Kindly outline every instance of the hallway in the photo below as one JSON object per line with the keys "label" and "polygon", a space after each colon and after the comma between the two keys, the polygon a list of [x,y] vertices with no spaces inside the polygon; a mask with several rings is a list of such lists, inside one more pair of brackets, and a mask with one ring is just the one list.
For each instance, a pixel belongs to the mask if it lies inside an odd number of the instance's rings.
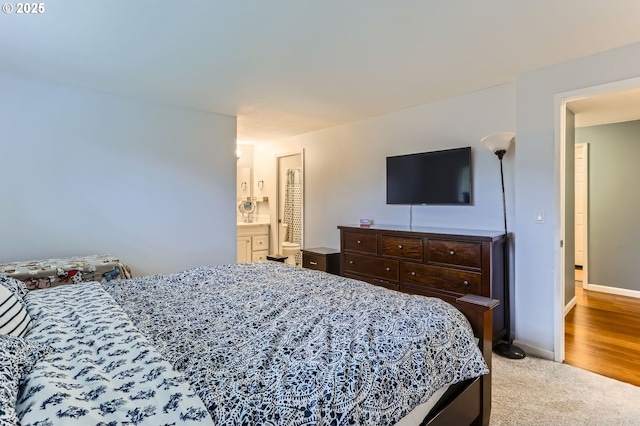
{"label": "hallway", "polygon": [[640,299],[586,290],[576,285],[577,304],[565,318],[565,363],[609,377],[640,386]]}

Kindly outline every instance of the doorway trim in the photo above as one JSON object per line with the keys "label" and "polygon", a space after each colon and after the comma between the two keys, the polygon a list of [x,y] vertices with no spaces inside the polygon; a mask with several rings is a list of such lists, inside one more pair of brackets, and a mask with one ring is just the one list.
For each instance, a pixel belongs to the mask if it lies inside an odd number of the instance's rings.
{"label": "doorway trim", "polygon": [[555,199],[560,211],[560,218],[559,225],[556,230],[556,236],[561,248],[556,253],[554,265],[555,278],[554,305],[554,361],[563,363],[565,354],[564,339],[565,334],[564,313],[565,299],[564,295],[565,281],[565,270],[567,266],[565,260],[565,251],[562,243],[566,237],[565,190],[568,178],[573,180],[574,176],[566,177],[565,156],[566,142],[565,138],[566,124],[566,113],[567,102],[598,95],[625,90],[640,88],[640,77],[633,78],[559,93],[554,96],[555,136],[555,161],[558,166],[559,173],[556,177]]}
{"label": "doorway trim", "polygon": [[280,193],[280,188],[281,184],[280,177],[280,160],[285,157],[300,155],[301,159],[302,198],[302,212],[301,216],[302,226],[302,232],[300,245],[302,250],[304,247],[304,241],[306,232],[305,225],[305,195],[306,191],[305,172],[305,160],[304,149],[303,149],[275,154],[275,173],[276,177],[275,200],[275,221],[272,220],[272,224],[275,222],[275,232],[272,234],[275,235],[275,245],[274,252],[278,251],[280,236],[280,224],[282,219],[280,215],[280,204],[282,195]]}

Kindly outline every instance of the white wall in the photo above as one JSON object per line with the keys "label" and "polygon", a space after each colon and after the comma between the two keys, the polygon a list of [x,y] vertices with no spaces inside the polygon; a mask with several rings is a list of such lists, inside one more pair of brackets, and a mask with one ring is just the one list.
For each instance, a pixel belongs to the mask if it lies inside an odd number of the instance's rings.
{"label": "white wall", "polygon": [[[560,349],[563,335],[554,333],[559,327],[553,324],[562,324],[562,307],[557,304],[562,297],[560,258],[560,154],[559,135],[555,133],[557,115],[555,109],[555,96],[563,93],[640,76],[640,43],[630,46],[583,58],[522,75],[517,77],[516,127],[518,151],[515,164],[516,172],[516,236],[517,240],[516,259],[515,323],[517,344],[532,353],[553,358]],[[533,224],[534,210],[545,210],[547,223],[541,225]]]}
{"label": "white wall", "polygon": [[247,144],[238,144],[237,146],[241,153],[239,158],[237,158],[236,163],[238,168],[244,167],[253,168],[253,156],[254,146]]}
{"label": "white wall", "polygon": [[[514,232],[515,262],[513,287],[512,323],[515,328],[516,343],[532,354],[553,359],[560,350],[562,335],[556,332],[562,323],[563,293],[560,257],[560,148],[556,125],[560,112],[556,112],[556,95],[640,76],[640,43],[518,76],[516,82],[358,122],[314,132],[269,145],[256,147],[256,169],[263,169],[265,177],[274,153],[305,149],[305,246],[339,247],[337,225],[355,223],[361,217],[372,217],[377,223],[409,224],[408,207],[385,205],[385,156],[471,145],[473,149],[475,205],[470,207],[414,207],[414,225],[501,229],[499,176],[495,156],[480,146],[480,139],[490,133],[516,129],[516,145],[505,157],[507,197],[510,230]],[[534,224],[534,212],[542,209],[546,215],[544,224]]]}
{"label": "white wall", "polygon": [[[268,169],[274,153],[305,149],[305,246],[340,247],[336,225],[356,223],[360,217],[372,217],[378,223],[408,224],[409,216],[408,207],[385,205],[385,156],[471,145],[473,149],[474,173],[474,207],[414,207],[414,225],[496,229],[501,229],[500,185],[495,156],[483,148],[479,142],[482,137],[493,132],[516,130],[516,145],[505,157],[507,197],[510,230],[514,232],[515,268],[511,267],[513,292],[512,319],[517,343],[531,354],[554,359],[563,338],[555,332],[561,323],[563,291],[560,258],[560,147],[555,131],[557,119],[555,97],[559,94],[640,76],[640,43],[518,76],[516,83],[496,87],[366,120],[315,132],[256,148],[256,168]],[[546,215],[544,224],[534,224],[534,213],[542,209]]]}
{"label": "white wall", "polygon": [[[515,85],[509,84],[470,94],[336,127],[310,133],[279,142],[257,146],[254,155],[255,171],[274,180],[275,154],[305,150],[305,233],[304,246],[309,247],[339,247],[338,225],[358,223],[359,218],[370,217],[378,224],[409,224],[409,206],[386,206],[386,156],[405,154],[456,147],[471,146],[473,159],[474,206],[414,206],[413,211],[413,225],[455,227],[495,230],[503,229],[502,206],[498,158],[480,143],[481,138],[491,133],[515,130]],[[513,189],[514,175],[513,163],[515,152],[515,147],[504,158],[508,207],[511,224],[514,199]]]}
{"label": "white wall", "polygon": [[236,119],[232,117],[182,109],[110,94],[0,74],[0,192],[2,199],[0,206],[0,262],[66,256],[109,253],[130,264],[135,274],[168,273],[199,265],[235,262],[235,225],[235,197],[236,161],[235,157]]}

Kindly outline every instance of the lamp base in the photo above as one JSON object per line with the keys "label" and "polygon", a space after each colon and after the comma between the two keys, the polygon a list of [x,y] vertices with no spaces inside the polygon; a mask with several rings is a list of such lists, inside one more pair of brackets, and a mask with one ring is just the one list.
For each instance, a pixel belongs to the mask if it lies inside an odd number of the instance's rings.
{"label": "lamp base", "polygon": [[497,354],[503,357],[510,359],[522,359],[526,357],[526,353],[520,348],[516,346],[509,343],[498,343],[493,347],[493,351]]}

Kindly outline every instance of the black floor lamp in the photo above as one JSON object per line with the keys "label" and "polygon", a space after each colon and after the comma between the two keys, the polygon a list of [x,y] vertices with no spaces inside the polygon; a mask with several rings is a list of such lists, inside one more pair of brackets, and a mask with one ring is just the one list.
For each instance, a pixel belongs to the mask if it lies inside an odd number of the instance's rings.
{"label": "black floor lamp", "polygon": [[481,141],[486,147],[496,154],[500,162],[500,170],[502,189],[502,195],[504,222],[504,229],[505,245],[503,250],[504,254],[503,265],[504,263],[504,295],[503,299],[505,316],[506,342],[500,342],[494,346],[493,351],[497,354],[506,358],[515,359],[521,359],[526,356],[525,352],[520,348],[512,344],[511,333],[510,290],[509,267],[509,235],[507,229],[507,220],[505,194],[503,164],[503,157],[515,139],[515,134],[510,132],[503,132],[484,137]]}

